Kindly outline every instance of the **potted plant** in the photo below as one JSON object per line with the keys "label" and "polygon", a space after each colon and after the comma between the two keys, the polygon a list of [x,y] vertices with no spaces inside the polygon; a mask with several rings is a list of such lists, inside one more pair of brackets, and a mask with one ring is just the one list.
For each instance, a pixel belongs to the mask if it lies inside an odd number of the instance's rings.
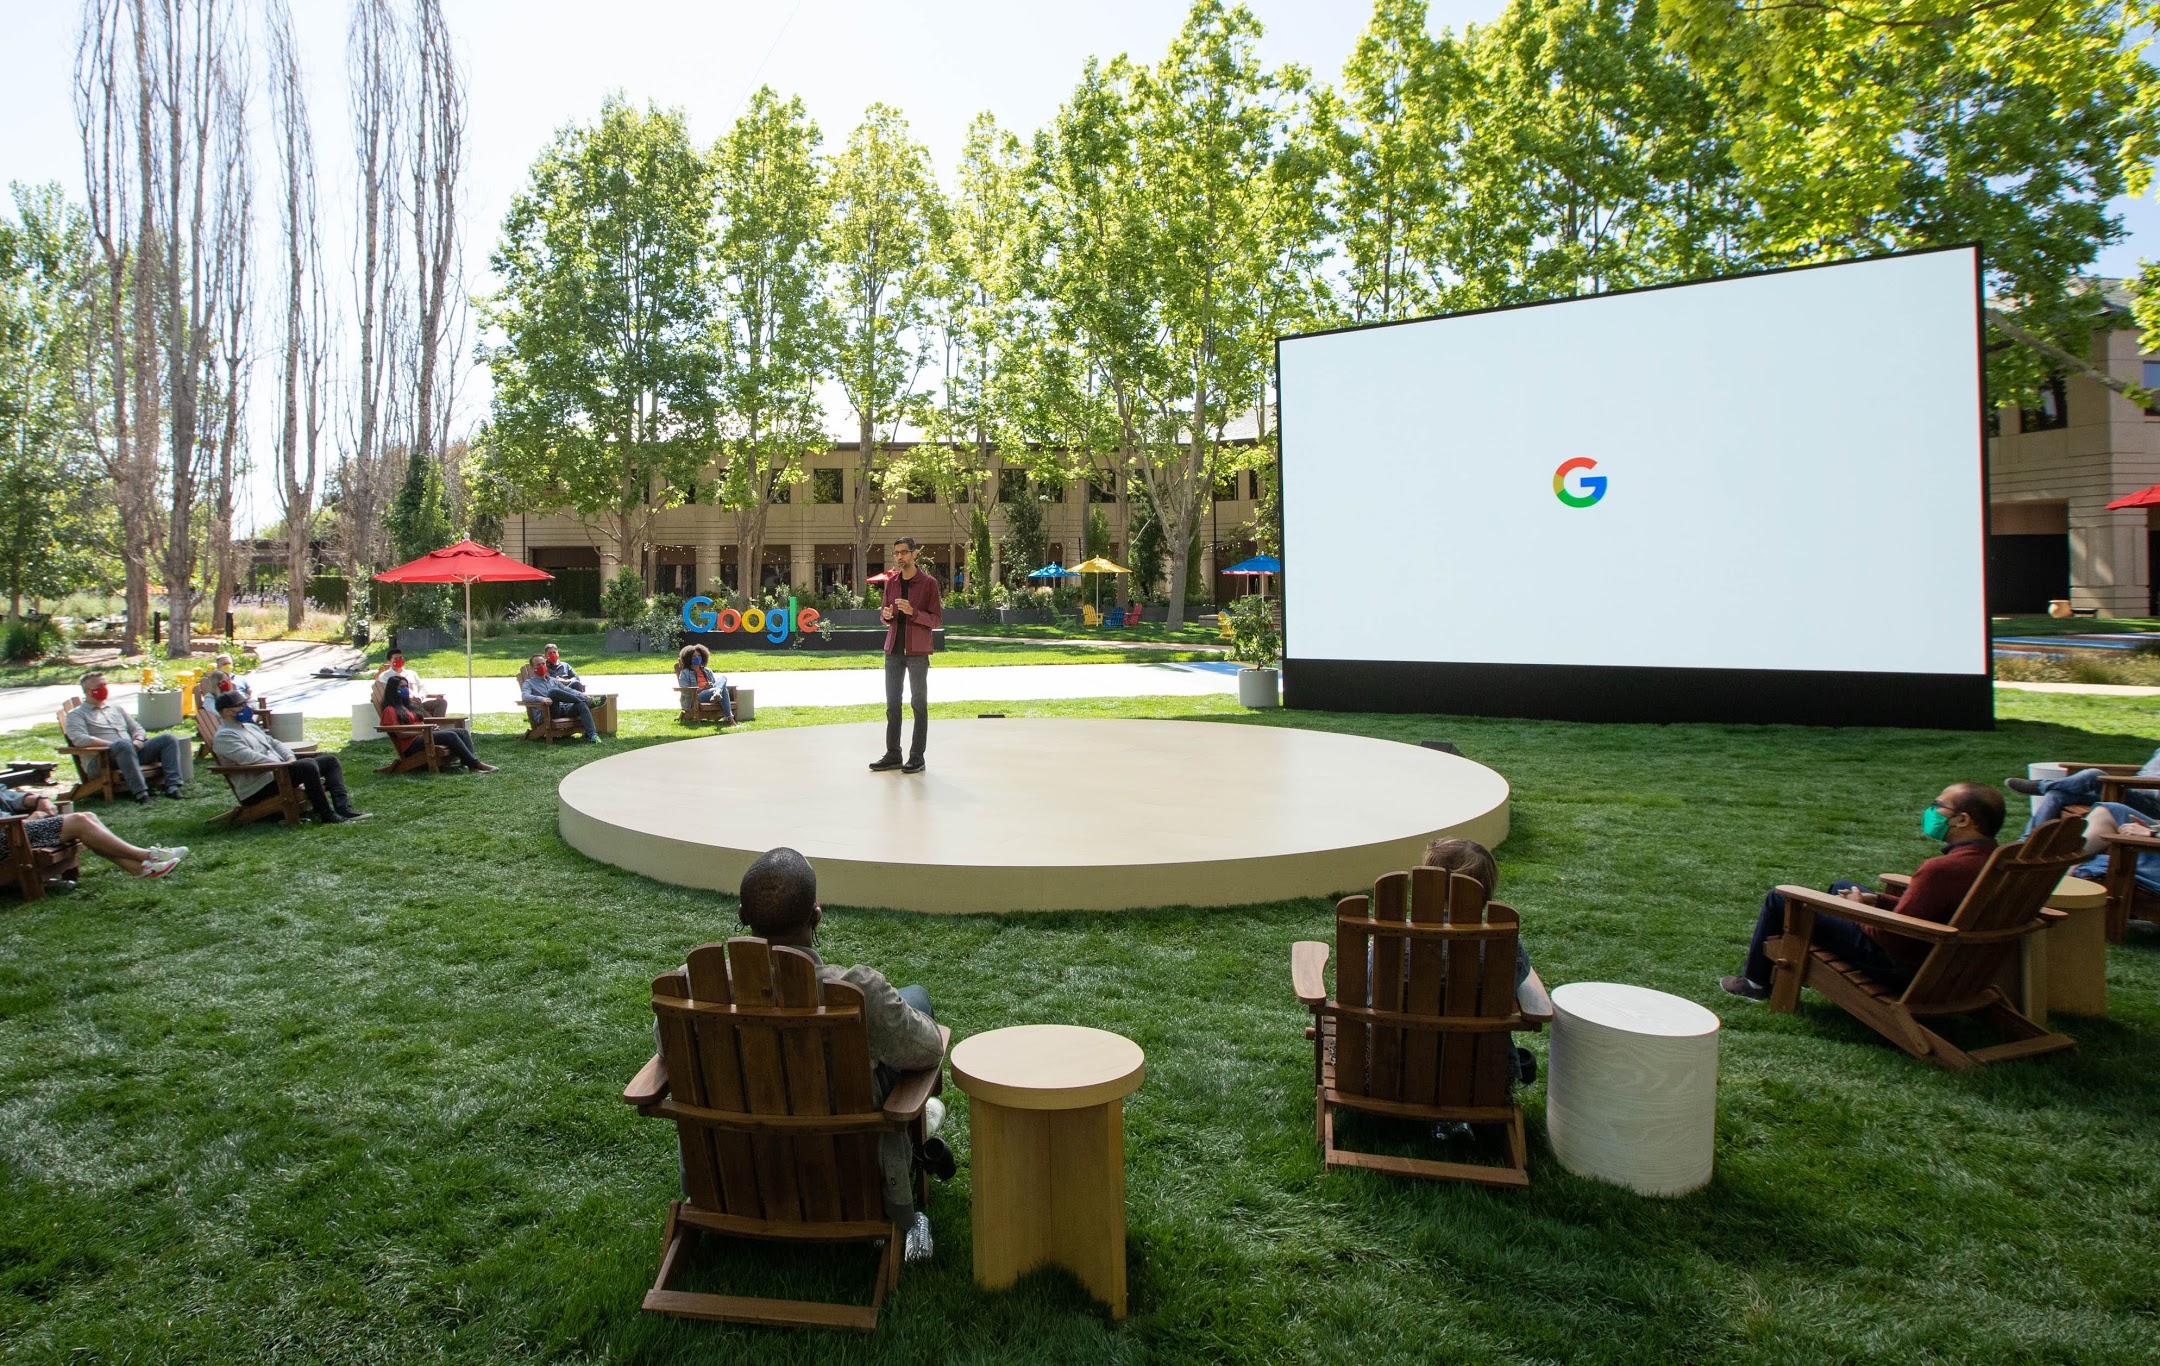
{"label": "potted plant", "polygon": [[644,648],[648,608],[643,579],[636,569],[624,565],[603,589],[601,605],[605,624],[603,647],[606,653],[638,653]]}
{"label": "potted plant", "polygon": [[175,685],[164,667],[146,659],[142,667],[142,689],[136,698],[138,723],[148,732],[175,728],[181,723],[183,707],[182,691]]}
{"label": "potted plant", "polygon": [[1232,630],[1229,658],[1245,666],[1238,674],[1239,698],[1242,705],[1253,708],[1275,707],[1280,704],[1278,664],[1281,648],[1279,631],[1264,599],[1257,596],[1245,596],[1235,600],[1226,611]]}

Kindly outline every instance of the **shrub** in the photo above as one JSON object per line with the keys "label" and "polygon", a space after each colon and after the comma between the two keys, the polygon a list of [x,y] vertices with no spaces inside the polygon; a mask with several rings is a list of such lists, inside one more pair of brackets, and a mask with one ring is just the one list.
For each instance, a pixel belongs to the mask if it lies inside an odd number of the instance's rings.
{"label": "shrub", "polygon": [[609,626],[624,630],[640,630],[645,620],[648,605],[642,577],[635,569],[625,566],[606,585],[602,594],[601,609],[603,617]]}
{"label": "shrub", "polygon": [[1281,651],[1280,637],[1268,602],[1256,594],[1236,598],[1224,611],[1231,623],[1232,639],[1229,655],[1232,660],[1256,668],[1274,667],[1278,663]]}
{"label": "shrub", "polygon": [[64,634],[50,618],[18,618],[7,623],[4,636],[0,636],[0,654],[9,662],[21,662],[40,658],[50,653],[63,653],[67,645]]}
{"label": "shrub", "polygon": [[689,633],[682,620],[683,597],[672,594],[658,594],[650,600],[644,617],[637,628],[646,638],[650,646],[672,652],[680,649],[687,641]]}
{"label": "shrub", "polygon": [[554,625],[563,619],[563,612],[545,598],[531,601],[511,604],[503,614],[502,621],[514,625]]}

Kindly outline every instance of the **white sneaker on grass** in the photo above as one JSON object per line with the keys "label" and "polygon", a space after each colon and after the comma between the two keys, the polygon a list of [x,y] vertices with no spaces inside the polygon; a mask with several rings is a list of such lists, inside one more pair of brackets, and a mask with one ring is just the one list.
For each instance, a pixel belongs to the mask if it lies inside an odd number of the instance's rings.
{"label": "white sneaker on grass", "polygon": [[147,850],[152,859],[170,859],[176,861],[183,859],[189,854],[190,850],[188,846],[155,846]]}
{"label": "white sneaker on grass", "polygon": [[940,1131],[946,1115],[946,1108],[943,1102],[935,1097],[925,1099],[923,1114],[925,1137],[936,1136]]}
{"label": "white sneaker on grass", "polygon": [[167,875],[179,862],[179,858],[170,857],[152,859],[143,862],[135,875],[139,878],[157,878]]}

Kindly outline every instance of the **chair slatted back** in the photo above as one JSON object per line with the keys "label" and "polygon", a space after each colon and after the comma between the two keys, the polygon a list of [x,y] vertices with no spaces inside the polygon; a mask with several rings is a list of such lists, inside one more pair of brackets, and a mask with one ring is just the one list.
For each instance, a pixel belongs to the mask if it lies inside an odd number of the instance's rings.
{"label": "chair slatted back", "polygon": [[[1460,873],[1424,867],[1379,877],[1370,896],[1351,896],[1338,904],[1336,947],[1337,1092],[1412,1105],[1496,1106],[1509,1104],[1514,1049],[1506,1023],[1516,1019],[1515,971],[1519,918],[1511,907],[1487,901],[1481,883]],[[1388,1015],[1439,1021],[1427,1026],[1390,1021]]]}
{"label": "chair slatted back", "polygon": [[[860,991],[849,984],[820,982],[811,955],[749,936],[693,949],[685,967],[653,983],[661,1049],[675,1100],[739,1119],[727,1125],[679,1119],[678,1132],[687,1194],[693,1204],[716,1213],[783,1223],[881,1220],[884,1216],[877,1148],[881,1119],[872,1100],[872,1069]],[[758,1117],[837,1117],[825,1132],[800,1133],[755,1122]]]}
{"label": "chair slatted back", "polygon": [[[2085,822],[2081,816],[2054,819],[2034,829],[2025,839],[1996,848],[1948,923],[1957,930],[1977,934],[2010,930],[2032,923],[2069,870],[2089,857],[2083,849]],[[2007,937],[1935,946],[1917,971],[1902,999],[1910,1006],[1967,999],[1986,990],[1999,976],[2007,959],[2018,951],[2017,939]]]}

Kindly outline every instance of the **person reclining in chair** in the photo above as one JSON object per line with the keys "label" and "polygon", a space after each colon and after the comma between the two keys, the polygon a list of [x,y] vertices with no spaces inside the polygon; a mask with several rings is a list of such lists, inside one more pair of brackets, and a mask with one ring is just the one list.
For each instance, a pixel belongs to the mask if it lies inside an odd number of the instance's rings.
{"label": "person reclining in chair", "polygon": [[[222,765],[279,765],[289,768],[293,782],[306,793],[319,823],[336,824],[367,819],[369,814],[352,808],[343,780],[340,761],[333,755],[299,758],[289,747],[260,728],[240,722],[235,715],[245,702],[236,691],[218,694],[219,726],[212,739],[212,750]],[[233,790],[242,807],[273,800],[277,795],[276,775],[267,771],[233,775]]]}
{"label": "person reclining in chair", "polygon": [[574,717],[579,721],[585,742],[589,744],[599,743],[590,703],[582,694],[557,681],[550,673],[543,655],[535,654],[529,658],[527,667],[520,675],[520,702],[527,704],[548,704],[548,715]]}
{"label": "person reclining in chair", "polygon": [[109,700],[109,688],[104,674],[95,671],[84,674],[79,682],[86,701],[67,711],[63,728],[68,746],[102,748],[106,753],[86,761],[91,765],[110,762],[138,805],[152,800],[143,771],[149,765],[163,765],[164,795],[175,800],[182,797],[180,758],[182,746],[177,737],[167,732],[149,737],[134,716]]}
{"label": "person reclining in chair", "polygon": [[132,877],[155,878],[166,875],[190,852],[187,846],[138,848],[117,836],[95,814],[75,812],[61,813],[49,797],[16,789],[0,787],[0,815],[27,816],[22,828],[30,848],[52,848],[69,839],[79,841],[82,847],[114,864]]}
{"label": "person reclining in chair", "polygon": [[[1833,895],[1919,919],[1947,924],[1993,853],[2006,810],[2001,792],[1986,784],[1963,782],[1946,787],[1922,813],[1921,832],[1927,839],[1943,841],[1943,853],[1920,864],[1903,893],[1874,891],[1848,879],[1834,880],[1827,889]],[[1903,989],[1931,950],[1924,941],[1818,912],[1813,920],[1812,945],[1838,955],[1888,990]],[[1723,991],[1752,1000],[1768,1000],[1773,974],[1768,943],[1784,933],[1786,899],[1774,888],[1764,898],[1741,975],[1720,978]]]}
{"label": "person reclining in chair", "polygon": [[[2032,798],[2031,814],[2025,828],[2026,835],[2041,824],[2060,815],[2067,806],[2098,807],[2102,800],[2104,782],[2110,776],[2102,769],[2088,768],[2070,773],[2059,779],[2046,780],[2012,777],[2005,784],[2010,790]],[[2116,803],[2134,809],[2133,819],[2149,822],[2160,817],[2160,790],[2132,788],[2122,792]],[[2160,776],[2160,748],[2138,770],[2136,776],[2144,778]]]}
{"label": "person reclining in chair", "polygon": [[544,645],[543,657],[548,675],[554,680],[579,693],[587,692],[587,688],[571,665],[561,658],[559,648],[555,643]]}
{"label": "person reclining in chair", "polygon": [[[941,1064],[944,1041],[933,1019],[928,992],[918,984],[895,989],[879,971],[865,966],[842,967],[826,964],[815,954],[814,939],[822,915],[815,871],[806,858],[794,849],[780,846],[760,856],[742,878],[739,892],[741,921],[750,932],[774,945],[798,948],[816,959],[820,980],[845,982],[863,993],[866,1034],[873,1067],[872,1103],[880,1104],[902,1074]],[[904,1254],[911,1261],[929,1257],[932,1246],[927,1214],[914,1209],[912,1173],[916,1155],[909,1150],[907,1134],[895,1131],[881,1136],[879,1154],[886,1211],[895,1224],[908,1230]],[[930,1137],[920,1153],[924,1168],[943,1181],[953,1175],[953,1158],[942,1140]],[[924,1107],[925,1134],[934,1135],[943,1118],[943,1103],[932,1097]]]}
{"label": "person reclining in chair", "polygon": [[678,656],[677,680],[679,689],[696,689],[699,703],[705,705],[720,705],[725,720],[732,722],[732,705],[728,697],[726,677],[715,673],[709,668],[710,651],[705,646],[694,643],[683,647]]}

